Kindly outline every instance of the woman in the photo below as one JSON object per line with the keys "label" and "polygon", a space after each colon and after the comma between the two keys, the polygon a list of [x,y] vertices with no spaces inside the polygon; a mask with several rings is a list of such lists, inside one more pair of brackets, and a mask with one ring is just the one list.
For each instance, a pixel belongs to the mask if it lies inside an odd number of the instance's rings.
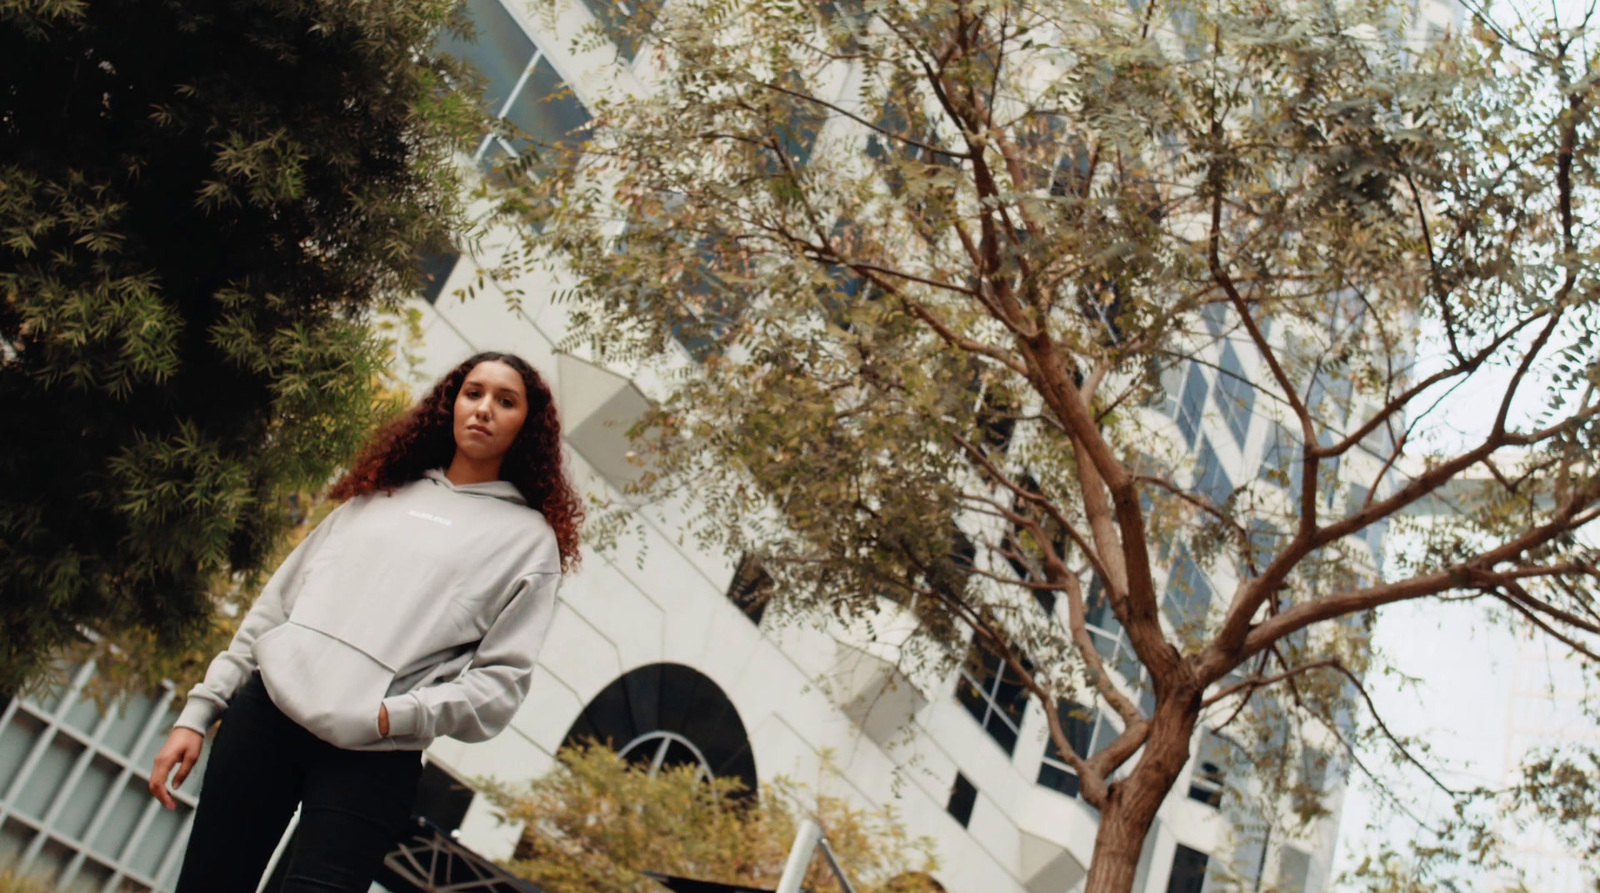
{"label": "woman", "polygon": [[228,649],[213,660],[154,762],[150,791],[170,810],[175,805],[167,783],[181,784],[200,757],[205,730],[226,711],[211,756],[177,888],[180,893],[252,893],[297,804],[303,804],[294,847],[285,856],[285,890],[364,891],[410,815],[423,749],[439,735],[480,742],[502,731],[521,703],[550,622],[559,578],[577,564],[581,504],[562,470],[559,421],[548,386],[526,362],[509,354],[483,352],[448,373],[412,412],[380,433],[331,492],[344,502],[323,520],[278,568],[245,618]]}

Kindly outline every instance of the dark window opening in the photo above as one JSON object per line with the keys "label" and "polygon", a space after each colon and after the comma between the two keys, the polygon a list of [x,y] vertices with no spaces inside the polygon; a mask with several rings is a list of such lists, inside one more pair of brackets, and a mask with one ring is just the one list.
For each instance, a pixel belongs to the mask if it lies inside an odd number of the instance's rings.
{"label": "dark window opening", "polygon": [[[1063,699],[1057,703],[1058,714],[1070,747],[1079,758],[1087,758],[1099,749],[1114,736],[1114,732],[1101,722],[1097,711],[1076,702]],[[1080,789],[1080,779],[1062,755],[1052,735],[1048,740],[1036,783],[1072,797],[1078,796]]]}
{"label": "dark window opening", "polygon": [[[1014,752],[1022,719],[1027,705],[1028,695],[1021,681],[1000,655],[975,641],[967,665],[963,670],[957,688],[957,699],[997,744],[1009,755]],[[1030,668],[1028,662],[1023,660],[1023,668]]]}
{"label": "dark window opening", "polygon": [[950,792],[947,804],[947,811],[963,828],[968,827],[975,804],[977,793],[976,788],[965,776],[958,772]]}
{"label": "dark window opening", "polygon": [[424,253],[418,261],[423,281],[421,296],[430,306],[436,304],[460,256],[459,254],[444,254]]}
{"label": "dark window opening", "polygon": [[756,558],[747,554],[742,556],[735,570],[727,592],[727,597],[753,623],[759,626],[773,590],[773,581]]}
{"label": "dark window opening", "polygon": [[1208,855],[1180,844],[1176,848],[1172,870],[1167,888],[1167,893],[1199,893],[1203,890],[1209,859]]}

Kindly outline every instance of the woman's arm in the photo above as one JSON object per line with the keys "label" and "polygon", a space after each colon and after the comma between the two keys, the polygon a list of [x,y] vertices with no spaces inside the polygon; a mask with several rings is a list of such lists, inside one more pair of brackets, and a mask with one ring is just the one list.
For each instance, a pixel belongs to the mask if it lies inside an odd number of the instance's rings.
{"label": "woman's arm", "polygon": [[326,539],[337,517],[349,502],[335,508],[296,547],[272,575],[245,617],[227,649],[216,656],[208,667],[204,680],[190,690],[186,704],[174,726],[203,733],[221,716],[231,698],[256,669],[251,647],[257,638],[285,621],[293,606],[300,582],[309,559]]}
{"label": "woman's arm", "polygon": [[539,572],[518,579],[512,597],[484,635],[468,668],[456,679],[384,699],[379,707],[389,721],[387,734],[396,737],[451,737],[470,742],[486,740],[503,730],[527,695],[533,667],[551,625],[560,572]]}

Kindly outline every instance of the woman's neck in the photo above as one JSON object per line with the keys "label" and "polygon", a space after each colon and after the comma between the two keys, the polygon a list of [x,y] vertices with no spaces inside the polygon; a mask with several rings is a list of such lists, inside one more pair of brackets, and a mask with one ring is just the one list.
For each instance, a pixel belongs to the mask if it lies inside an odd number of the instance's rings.
{"label": "woman's neck", "polygon": [[455,486],[462,486],[499,480],[502,458],[488,459],[473,459],[464,455],[458,451],[445,473],[446,478]]}

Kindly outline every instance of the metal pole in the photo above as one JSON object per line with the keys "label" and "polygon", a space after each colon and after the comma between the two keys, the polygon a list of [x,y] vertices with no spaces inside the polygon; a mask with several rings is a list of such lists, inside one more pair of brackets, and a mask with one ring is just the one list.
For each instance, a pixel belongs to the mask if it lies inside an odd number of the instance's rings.
{"label": "metal pole", "polygon": [[814,821],[806,818],[801,823],[796,837],[777,887],[774,893],[800,893],[802,882],[814,851],[822,836],[822,828]]}
{"label": "metal pole", "polygon": [[256,893],[264,893],[266,887],[285,852],[299,822],[301,813],[300,806],[297,805],[296,809],[263,871],[256,888]]}
{"label": "metal pole", "polygon": [[819,841],[823,854],[828,864],[846,893],[857,893],[839,863],[826,838],[822,837]]}

